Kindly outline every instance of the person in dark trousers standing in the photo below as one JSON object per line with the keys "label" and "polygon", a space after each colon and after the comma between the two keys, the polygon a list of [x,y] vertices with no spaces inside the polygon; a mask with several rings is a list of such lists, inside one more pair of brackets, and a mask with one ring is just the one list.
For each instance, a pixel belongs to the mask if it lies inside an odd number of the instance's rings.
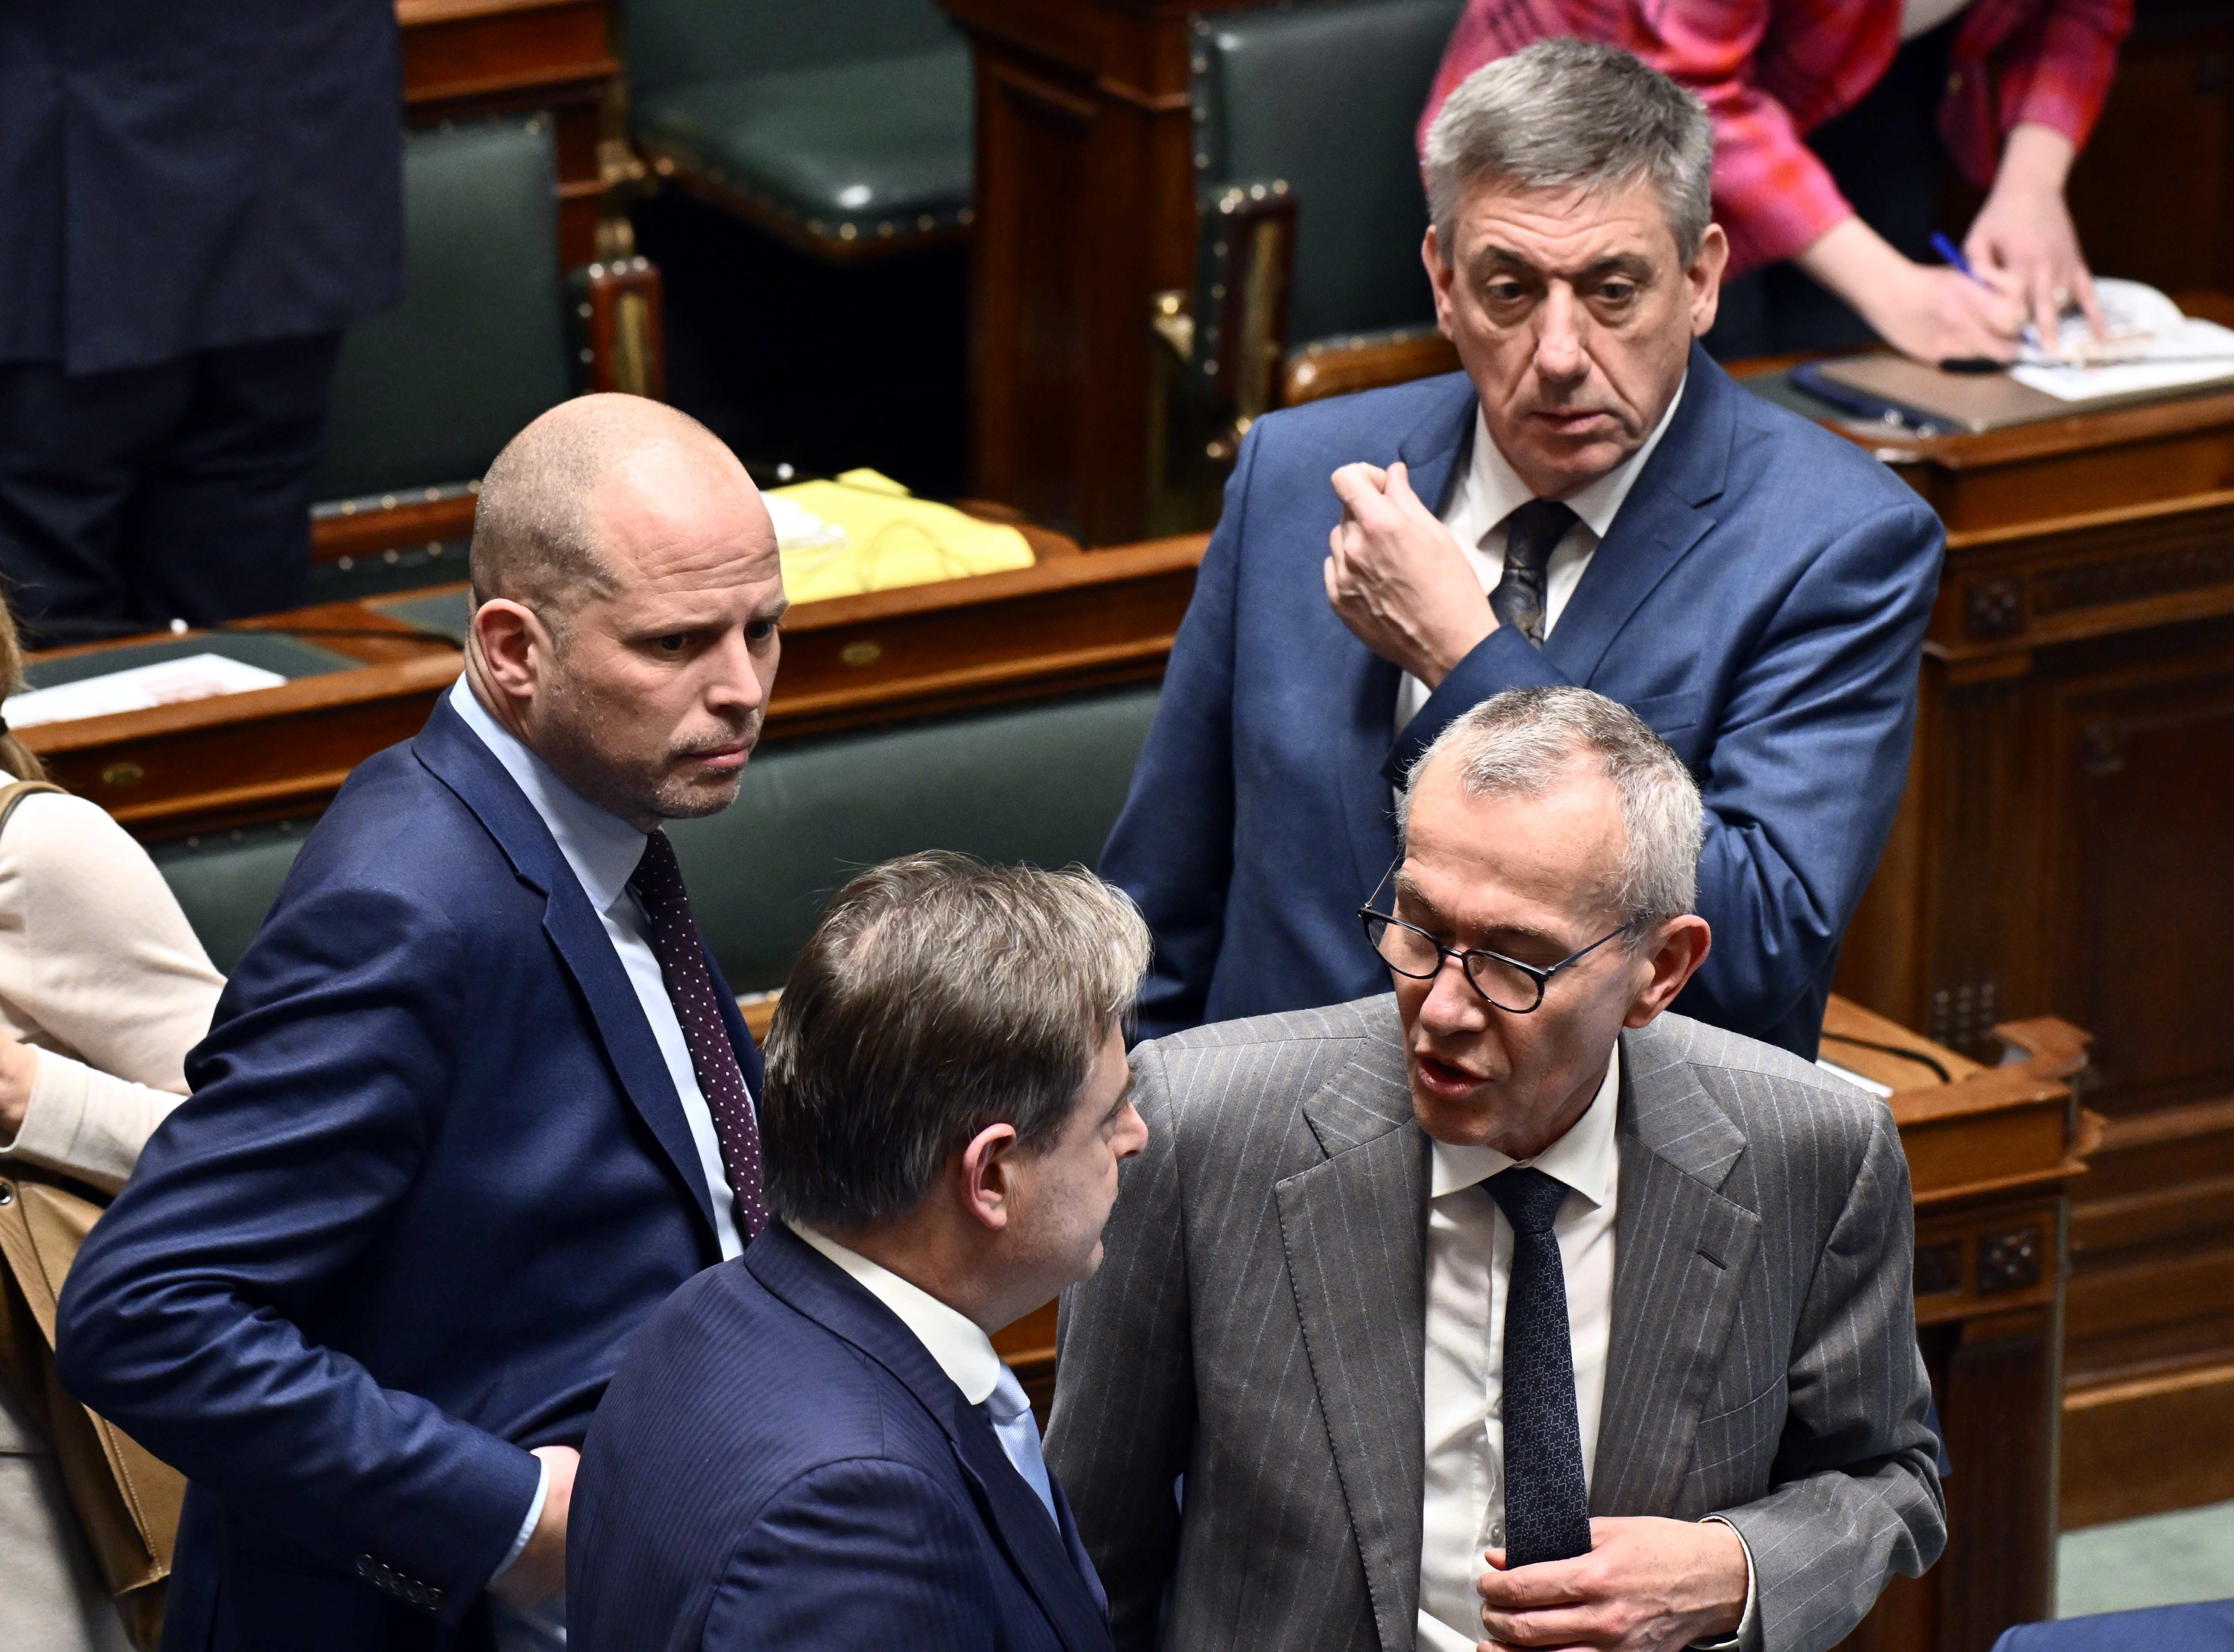
{"label": "person in dark trousers standing", "polygon": [[391,0],[23,0],[0,10],[0,575],[34,644],[85,640],[181,619],[199,625],[298,603],[309,560],[308,509],[342,330],[401,298],[402,277],[401,40]]}

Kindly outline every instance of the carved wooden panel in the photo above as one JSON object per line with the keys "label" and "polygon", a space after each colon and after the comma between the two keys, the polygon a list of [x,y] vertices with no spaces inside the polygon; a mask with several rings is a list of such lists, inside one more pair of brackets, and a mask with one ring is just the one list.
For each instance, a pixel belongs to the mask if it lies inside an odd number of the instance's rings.
{"label": "carved wooden panel", "polygon": [[2068,882],[2072,929],[2056,945],[2071,1017],[2099,1032],[2095,1055],[2104,1106],[2115,1111],[2234,1087],[2234,1015],[2228,1014],[2228,972],[2218,964],[2234,922],[2234,658],[2215,650],[2201,658],[2163,657],[2066,685],[2055,698],[2056,789],[2068,800],[2068,839],[2059,859]]}

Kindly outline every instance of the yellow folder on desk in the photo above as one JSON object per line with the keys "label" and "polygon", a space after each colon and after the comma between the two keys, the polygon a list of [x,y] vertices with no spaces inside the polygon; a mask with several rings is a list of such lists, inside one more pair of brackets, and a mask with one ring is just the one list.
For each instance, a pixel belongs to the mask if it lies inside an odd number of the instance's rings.
{"label": "yellow folder on desk", "polygon": [[944,505],[913,498],[901,485],[870,469],[847,472],[833,480],[807,482],[772,490],[845,534],[840,544],[784,551],[781,558],[787,594],[794,604],[1032,566],[1035,559],[1028,540],[1014,527],[981,521]]}

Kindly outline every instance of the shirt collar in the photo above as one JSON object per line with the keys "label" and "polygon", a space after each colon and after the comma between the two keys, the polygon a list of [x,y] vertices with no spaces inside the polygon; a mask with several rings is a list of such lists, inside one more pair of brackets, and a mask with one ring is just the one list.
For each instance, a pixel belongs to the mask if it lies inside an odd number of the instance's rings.
{"label": "shirt collar", "polygon": [[1616,1131],[1622,1053],[1617,1039],[1599,1088],[1584,1113],[1569,1130],[1532,1160],[1517,1161],[1492,1147],[1432,1142],[1431,1198],[1469,1188],[1519,1163],[1527,1162],[1601,1207],[1613,1197],[1619,1167]]}
{"label": "shirt collar", "polygon": [[606,912],[619,899],[642,859],[649,838],[630,824],[589,801],[560,778],[541,757],[495,720],[473,693],[466,676],[461,675],[450,695],[452,707],[499,761],[543,819],[595,910]]}
{"label": "shirt collar", "polygon": [[1002,1361],[983,1329],[960,1312],[869,1258],[797,1222],[786,1223],[792,1231],[853,1278],[905,1323],[971,1406],[983,1405],[997,1385]]}
{"label": "shirt collar", "polygon": [[[1478,402],[1472,462],[1468,479],[1473,517],[1481,524],[1475,539],[1536,496],[1492,440],[1484,415]],[[1620,464],[1565,501],[1597,539],[1604,540],[1639,474],[1664,435],[1682,401],[1688,381],[1688,371],[1664,413],[1643,445]]]}

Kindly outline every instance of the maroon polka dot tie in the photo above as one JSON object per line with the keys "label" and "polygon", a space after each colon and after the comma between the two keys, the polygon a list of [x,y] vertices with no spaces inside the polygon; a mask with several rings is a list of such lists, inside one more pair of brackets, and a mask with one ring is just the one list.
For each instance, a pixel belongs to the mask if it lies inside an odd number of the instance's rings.
{"label": "maroon polka dot tie", "polygon": [[673,847],[663,831],[654,830],[629,887],[637,895],[648,918],[647,939],[658,962],[689,1051],[696,1077],[711,1113],[724,1171],[734,1195],[738,1224],[748,1244],[767,1224],[760,1139],[752,1102],[726,1024]]}

